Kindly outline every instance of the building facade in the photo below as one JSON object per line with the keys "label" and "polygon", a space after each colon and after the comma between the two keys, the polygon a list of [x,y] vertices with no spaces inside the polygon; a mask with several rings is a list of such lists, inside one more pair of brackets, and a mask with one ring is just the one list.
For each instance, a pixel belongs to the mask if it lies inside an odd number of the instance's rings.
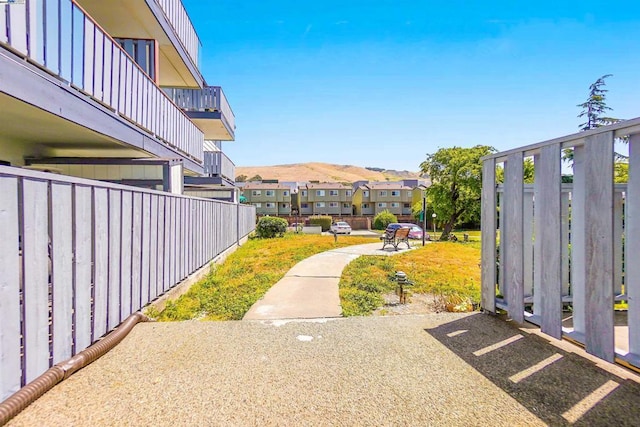
{"label": "building facade", "polygon": [[291,215],[292,210],[291,199],[292,190],[289,185],[274,183],[262,183],[250,182],[245,184],[243,191],[243,195],[247,203],[255,205],[257,215]]}
{"label": "building facade", "polygon": [[207,85],[199,67],[201,43],[181,0],[115,0],[107,2],[96,0],[59,1],[27,0],[23,3],[0,4],[0,120],[0,160],[3,164],[180,193],[193,187],[201,190],[224,187],[233,193],[234,173],[232,163],[222,152],[220,141],[234,140],[235,118],[221,87]]}

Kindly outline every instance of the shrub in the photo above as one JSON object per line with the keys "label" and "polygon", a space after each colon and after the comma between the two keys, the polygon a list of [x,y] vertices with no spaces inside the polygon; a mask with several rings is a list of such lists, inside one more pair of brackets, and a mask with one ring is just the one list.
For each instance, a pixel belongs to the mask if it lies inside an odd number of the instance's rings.
{"label": "shrub", "polygon": [[316,216],[310,216],[309,221],[310,225],[319,225],[322,227],[322,231],[328,231],[330,228],[332,221],[332,217],[327,215],[320,215]]}
{"label": "shrub", "polygon": [[288,225],[287,221],[281,218],[275,217],[269,217],[268,216],[260,218],[256,228],[256,233],[257,237],[264,238],[270,238],[283,236],[286,231]]}
{"label": "shrub", "polygon": [[398,222],[397,218],[394,214],[387,210],[385,210],[375,215],[373,223],[373,229],[384,230],[389,224]]}

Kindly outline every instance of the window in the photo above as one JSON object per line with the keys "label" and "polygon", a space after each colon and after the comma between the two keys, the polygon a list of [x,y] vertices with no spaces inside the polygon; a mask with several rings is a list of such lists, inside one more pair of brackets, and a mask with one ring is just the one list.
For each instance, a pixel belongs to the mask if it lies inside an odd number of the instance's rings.
{"label": "window", "polygon": [[319,196],[324,197],[325,195],[325,191],[323,190],[316,190],[316,196]]}
{"label": "window", "polygon": [[387,191],[385,190],[381,191],[379,193],[380,198],[381,197],[386,197],[387,195]]}
{"label": "window", "polygon": [[307,209],[309,208],[309,204],[307,203],[301,203],[301,209]]}
{"label": "window", "polygon": [[392,208],[398,208],[400,204],[396,202],[392,202],[391,205]]}
{"label": "window", "polygon": [[308,196],[307,195],[307,190],[302,190],[301,192],[301,196],[304,197]]}
{"label": "window", "polygon": [[369,197],[369,191],[365,190],[364,192],[363,190],[363,196],[365,197]]}
{"label": "window", "polygon": [[275,195],[275,191],[273,190],[266,190],[265,193],[266,196],[269,197],[273,197]]}
{"label": "window", "polygon": [[362,205],[362,209],[369,209],[369,204],[367,203],[363,203]]}
{"label": "window", "polygon": [[330,202],[329,205],[330,208],[337,208],[339,206],[338,202]]}
{"label": "window", "polygon": [[343,208],[349,208],[351,207],[349,203],[343,203]]}
{"label": "window", "polygon": [[269,202],[265,204],[266,208],[275,208],[275,203],[271,203]]}
{"label": "window", "polygon": [[252,196],[261,196],[261,190],[253,190],[252,192]]}
{"label": "window", "polygon": [[407,191],[407,196],[408,198],[412,198],[413,196],[413,195],[412,191]]}
{"label": "window", "polygon": [[409,208],[411,207],[410,203],[404,203],[404,208]]}
{"label": "window", "polygon": [[321,208],[325,207],[325,203],[323,202],[316,202],[314,207]]}
{"label": "window", "polygon": [[289,191],[288,190],[284,190],[283,192],[283,196],[287,196],[289,195]]}
{"label": "window", "polygon": [[338,190],[330,190],[329,193],[330,196],[338,196],[339,193]]}
{"label": "window", "polygon": [[353,196],[352,195],[352,190],[346,190],[346,193],[345,193],[347,197]]}
{"label": "window", "polygon": [[396,190],[392,190],[391,192],[391,196],[395,197],[399,197],[400,195],[400,191]]}
{"label": "window", "polygon": [[387,204],[384,202],[378,203],[378,208],[386,208]]}
{"label": "window", "polygon": [[262,206],[262,204],[260,203],[256,203],[254,204],[256,208],[261,208]]}
{"label": "window", "polygon": [[288,205],[287,203],[283,203],[282,205],[282,209],[287,209]]}

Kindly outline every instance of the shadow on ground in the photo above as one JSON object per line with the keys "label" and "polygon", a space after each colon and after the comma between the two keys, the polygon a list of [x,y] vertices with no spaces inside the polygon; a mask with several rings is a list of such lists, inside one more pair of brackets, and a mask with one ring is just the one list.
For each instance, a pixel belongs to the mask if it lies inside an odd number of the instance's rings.
{"label": "shadow on ground", "polygon": [[542,420],[551,425],[604,426],[640,426],[640,384],[630,380],[621,378],[600,368],[592,362],[577,355],[557,348],[539,336],[525,333],[513,325],[488,315],[476,314],[425,331],[435,338],[483,375],[506,392]]}

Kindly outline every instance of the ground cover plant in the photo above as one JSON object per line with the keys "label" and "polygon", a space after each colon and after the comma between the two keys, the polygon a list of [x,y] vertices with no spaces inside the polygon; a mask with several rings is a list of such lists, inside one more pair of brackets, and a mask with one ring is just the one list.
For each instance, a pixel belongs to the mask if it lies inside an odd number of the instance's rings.
{"label": "ground cover plant", "polygon": [[153,313],[158,320],[169,321],[186,320],[200,318],[207,320],[240,320],[254,303],[266,293],[268,289],[280,280],[288,270],[300,261],[320,252],[351,245],[372,243],[372,238],[353,236],[342,236],[336,241],[333,236],[310,235],[287,233],[283,237],[271,239],[251,239],[230,255],[224,263],[218,266],[202,281],[191,287],[189,291],[176,300],[169,302],[161,313]]}
{"label": "ground cover plant", "polygon": [[452,311],[461,305],[467,308],[480,302],[480,243],[436,242],[408,252],[390,257],[363,256],[350,263],[343,272],[340,282],[340,298],[344,316],[367,315],[384,304],[383,294],[394,291],[396,283],[391,280],[396,271],[403,271],[414,284],[411,288],[411,292],[429,294],[441,299],[444,305],[452,304]]}

